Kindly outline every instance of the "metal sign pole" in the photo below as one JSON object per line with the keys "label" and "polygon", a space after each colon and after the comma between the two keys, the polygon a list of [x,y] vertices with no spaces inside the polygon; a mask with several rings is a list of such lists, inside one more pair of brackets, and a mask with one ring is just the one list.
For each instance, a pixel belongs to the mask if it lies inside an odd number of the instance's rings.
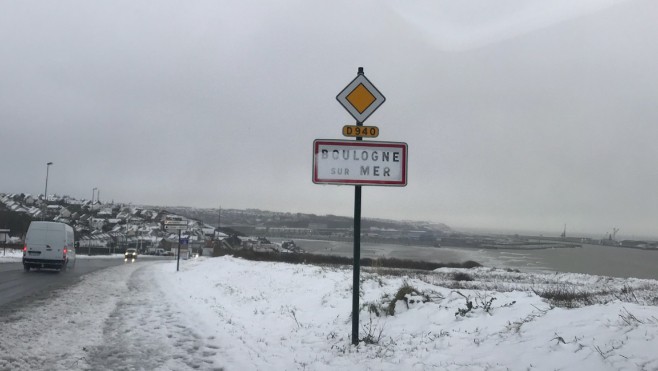
{"label": "metal sign pole", "polygon": [[4,234],[3,235],[3,255],[7,256],[6,255],[6,252],[7,236],[10,231],[10,229],[0,229],[0,233]]}
{"label": "metal sign pole", "polygon": [[355,185],[355,192],[354,217],[354,239],[353,284],[352,318],[352,344],[358,345],[359,340],[358,336],[359,316],[360,309],[359,308],[359,296],[360,288],[359,290],[360,270],[360,248],[361,196],[361,186]]}
{"label": "metal sign pole", "polygon": [[[353,285],[352,316],[352,345],[358,345],[359,341],[358,331],[360,309],[359,304],[361,211],[362,185],[389,185],[406,186],[406,143],[371,142],[365,143],[346,142],[331,140],[315,140],[314,145],[313,170],[313,182],[319,184],[355,184],[354,220]],[[343,126],[343,136],[356,137],[356,141],[362,141],[363,137],[375,138],[380,134],[377,127],[364,127],[362,123],[387,100],[365,76],[363,67],[359,67],[357,75],[336,97],[337,101],[356,119],[356,126]],[[369,160],[377,161],[380,156],[374,155],[380,148],[386,152],[388,159],[389,154],[394,152],[394,162],[405,165],[395,169],[385,166],[383,172],[379,164],[372,162],[365,166],[358,166],[350,163],[349,158],[344,157],[346,167],[340,168],[336,173],[335,162],[327,159],[339,160],[338,153],[354,152],[354,160],[359,160],[356,156],[357,151],[353,148],[363,148],[363,161],[368,160],[368,153],[374,153]],[[348,173],[352,166],[352,174]],[[332,172],[327,172],[330,167]]]}
{"label": "metal sign pole", "polygon": [[[360,310],[359,305],[359,294],[360,290],[359,286],[360,276],[360,247],[361,213],[361,200],[362,190],[360,185],[355,185],[354,219],[354,234],[353,238],[354,242],[353,265],[353,290],[352,313],[352,345],[358,345],[359,341],[359,314]],[[358,74],[363,76],[363,67],[358,67]],[[356,126],[363,126],[362,122],[357,121]],[[363,137],[357,137],[356,140],[361,141]]]}
{"label": "metal sign pole", "polygon": [[181,236],[181,231],[179,228],[178,233],[178,244],[177,261],[177,273],[179,270],[180,254],[181,242],[180,244]]}

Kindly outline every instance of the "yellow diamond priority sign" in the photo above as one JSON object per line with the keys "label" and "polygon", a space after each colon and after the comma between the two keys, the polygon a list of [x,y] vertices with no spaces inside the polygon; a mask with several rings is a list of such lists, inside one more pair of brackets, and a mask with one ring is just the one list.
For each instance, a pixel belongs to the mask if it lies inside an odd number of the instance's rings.
{"label": "yellow diamond priority sign", "polygon": [[336,98],[341,104],[359,123],[363,123],[380,105],[384,103],[385,98],[370,81],[366,77],[360,68],[358,76],[340,92]]}
{"label": "yellow diamond priority sign", "polygon": [[376,98],[367,88],[365,88],[363,84],[359,84],[351,93],[346,96],[347,101],[360,113],[362,113],[375,102]]}

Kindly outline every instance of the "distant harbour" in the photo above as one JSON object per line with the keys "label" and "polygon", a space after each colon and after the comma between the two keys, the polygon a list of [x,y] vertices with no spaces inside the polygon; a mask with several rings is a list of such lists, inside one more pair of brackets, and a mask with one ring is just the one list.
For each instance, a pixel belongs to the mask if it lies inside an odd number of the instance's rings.
{"label": "distant harbour", "polygon": [[494,245],[484,244],[479,247],[484,249],[505,250],[538,250],[545,249],[568,248],[579,248],[583,245],[573,244],[564,244],[547,243],[543,244],[492,244]]}
{"label": "distant harbour", "polygon": [[[496,248],[443,246],[439,248],[428,246],[405,245],[361,242],[361,256],[371,258],[382,257],[447,263],[452,262],[476,261],[487,267],[507,268],[530,272],[566,272],[626,278],[631,277],[658,280],[658,251],[651,249],[628,248],[615,246],[584,244],[579,245],[546,243],[542,248]],[[296,239],[297,244],[307,252],[328,255],[353,256],[353,243],[349,241],[335,241]]]}

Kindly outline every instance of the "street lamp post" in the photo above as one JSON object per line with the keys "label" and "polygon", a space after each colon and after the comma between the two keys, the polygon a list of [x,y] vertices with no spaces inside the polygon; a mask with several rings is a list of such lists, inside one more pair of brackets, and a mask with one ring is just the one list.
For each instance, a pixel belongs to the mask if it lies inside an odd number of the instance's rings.
{"label": "street lamp post", "polygon": [[90,211],[93,206],[94,200],[94,196],[95,192],[97,189],[97,187],[94,187],[92,191],[92,197],[90,207]]}
{"label": "street lamp post", "polygon": [[45,218],[45,214],[47,209],[47,190],[48,184],[49,168],[52,164],[53,166],[53,162],[47,162],[47,172],[45,184],[44,199],[44,213],[43,217]]}

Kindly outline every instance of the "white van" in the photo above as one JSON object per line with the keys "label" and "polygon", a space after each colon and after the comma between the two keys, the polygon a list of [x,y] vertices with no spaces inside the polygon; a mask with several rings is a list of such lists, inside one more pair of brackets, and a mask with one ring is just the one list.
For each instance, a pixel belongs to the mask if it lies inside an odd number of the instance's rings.
{"label": "white van", "polygon": [[24,270],[28,271],[32,268],[42,268],[57,269],[61,271],[74,268],[76,257],[74,237],[74,232],[72,227],[66,224],[58,222],[32,221],[28,229],[23,250],[23,260]]}

